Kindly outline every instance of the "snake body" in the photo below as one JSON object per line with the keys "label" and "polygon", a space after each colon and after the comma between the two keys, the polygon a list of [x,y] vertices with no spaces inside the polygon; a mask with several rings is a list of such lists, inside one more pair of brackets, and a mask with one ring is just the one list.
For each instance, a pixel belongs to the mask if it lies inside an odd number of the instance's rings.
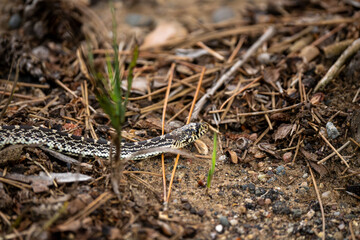
{"label": "snake body", "polygon": [[[87,157],[96,157],[109,158],[110,153],[111,143],[103,139],[95,140],[90,138],[86,138],[51,129],[33,126],[17,125],[12,125],[8,126],[0,126],[0,148],[6,145],[12,144],[39,145],[67,154],[71,155]],[[208,125],[205,123],[190,123],[167,134],[143,141],[131,143],[121,143],[121,158],[128,158],[130,155],[132,160],[139,160],[156,156],[162,153],[166,152],[165,148],[171,148],[175,149],[184,147],[198,139],[206,133],[208,129]],[[154,152],[150,150],[154,148]]]}

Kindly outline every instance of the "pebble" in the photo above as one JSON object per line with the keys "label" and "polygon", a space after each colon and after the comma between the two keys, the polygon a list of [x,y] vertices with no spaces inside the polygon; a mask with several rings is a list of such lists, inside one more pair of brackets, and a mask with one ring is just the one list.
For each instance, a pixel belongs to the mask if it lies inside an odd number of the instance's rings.
{"label": "pebble", "polygon": [[300,187],[308,187],[308,183],[306,182],[302,182],[300,185]]}
{"label": "pebble", "polygon": [[310,210],[306,215],[308,219],[310,219],[315,215],[315,211],[312,209],[310,209]]}
{"label": "pebble", "polygon": [[220,224],[218,224],[218,226],[217,224],[215,228],[216,232],[221,233],[224,229],[224,227]]}
{"label": "pebble", "polygon": [[336,240],[340,240],[344,239],[343,236],[343,234],[342,233],[338,231],[339,232],[336,232],[333,236]]}
{"label": "pebble", "polygon": [[257,59],[260,63],[265,65],[271,63],[271,55],[268,53],[262,53],[258,55],[257,58]]}
{"label": "pebble", "polygon": [[197,213],[198,216],[203,217],[206,213],[206,211],[204,210],[199,210]]}
{"label": "pebble", "polygon": [[286,173],[285,167],[283,166],[278,166],[276,169],[276,174],[279,175],[285,175]]}
{"label": "pebble", "polygon": [[335,126],[332,122],[327,122],[326,127],[327,134],[330,139],[334,139],[338,137],[340,134],[336,127]]}
{"label": "pebble", "polygon": [[227,217],[223,216],[221,216],[219,217],[220,223],[221,225],[225,227],[229,227],[230,225],[229,221],[228,221]]}
{"label": "pebble", "polygon": [[235,15],[235,13],[232,8],[228,7],[221,7],[219,8],[213,12],[212,17],[212,21],[215,23],[217,23],[228,20],[234,17]]}
{"label": "pebble", "polygon": [[340,223],[342,224],[339,224],[338,228],[339,230],[343,230],[345,227],[344,223]]}
{"label": "pebble", "polygon": [[265,204],[268,205],[270,205],[272,202],[272,200],[268,198],[265,199]]}
{"label": "pebble", "polygon": [[145,27],[149,26],[153,24],[153,20],[151,17],[140,14],[134,13],[132,13],[127,15],[125,20],[127,24],[128,24],[135,27]]}
{"label": "pebble", "polygon": [[293,217],[293,219],[297,219],[301,217],[302,211],[299,209],[293,209],[291,210]]}
{"label": "pebble", "polygon": [[288,152],[284,153],[282,159],[283,157],[283,161],[287,163],[292,161],[292,152]]}
{"label": "pebble", "polygon": [[238,225],[238,220],[234,219],[232,219],[229,221],[232,226],[234,226]]}
{"label": "pebble", "polygon": [[265,174],[260,174],[259,173],[258,178],[261,182],[266,182],[267,178],[267,175]]}
{"label": "pebble", "polygon": [[330,197],[331,193],[331,191],[327,191],[327,192],[322,193],[322,198],[326,199]]}
{"label": "pebble", "polygon": [[305,179],[308,178],[309,174],[307,173],[306,173],[301,177]]}
{"label": "pebble", "polygon": [[18,29],[21,25],[22,20],[21,16],[17,13],[16,13],[14,14],[10,17],[10,18],[8,22],[8,28],[11,30]]}

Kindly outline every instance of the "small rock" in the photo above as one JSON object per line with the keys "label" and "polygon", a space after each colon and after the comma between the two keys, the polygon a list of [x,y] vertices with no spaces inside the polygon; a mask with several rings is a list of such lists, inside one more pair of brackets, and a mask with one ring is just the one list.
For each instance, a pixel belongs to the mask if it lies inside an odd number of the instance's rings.
{"label": "small rock", "polygon": [[240,196],[240,193],[234,190],[233,192],[232,190],[232,195],[235,197]]}
{"label": "small rock", "polygon": [[259,173],[258,178],[261,182],[266,182],[267,178],[266,180],[267,176],[266,174],[260,174]]}
{"label": "small rock", "polygon": [[21,25],[22,20],[21,16],[17,13],[16,13],[12,15],[9,20],[8,24],[8,28],[11,30],[18,29]]}
{"label": "small rock", "polygon": [[287,163],[292,161],[292,152],[287,152],[283,155],[283,159],[285,163],[286,162]]}
{"label": "small rock", "polygon": [[252,183],[250,183],[246,186],[248,186],[248,189],[250,193],[255,193],[255,185]]}
{"label": "small rock", "polygon": [[206,214],[206,211],[204,210],[200,210],[197,212],[197,216],[198,214],[201,218],[202,217]]}
{"label": "small rock", "polygon": [[193,214],[197,214],[197,213],[196,209],[192,207],[190,210],[190,213]]}
{"label": "small rock", "polygon": [[340,134],[336,127],[335,126],[332,122],[327,122],[326,127],[327,134],[330,139],[334,139],[338,137]]}
{"label": "small rock", "polygon": [[293,219],[297,219],[301,217],[302,211],[299,209],[293,209],[291,210],[293,217]]}
{"label": "small rock", "polygon": [[227,218],[228,217],[221,216],[219,217],[220,223],[221,225],[225,227],[229,227],[230,224]]}
{"label": "small rock", "polygon": [[344,223],[340,223],[342,224],[339,224],[338,228],[339,230],[343,230],[345,228],[345,224]]}
{"label": "small rock", "polygon": [[327,191],[327,192],[322,193],[322,198],[326,199],[330,197],[331,193],[331,191]]}
{"label": "small rock", "polygon": [[224,227],[220,224],[218,224],[215,228],[216,232],[221,233],[224,229]]}
{"label": "small rock", "polygon": [[308,183],[306,182],[302,182],[300,185],[300,187],[308,187]]}
{"label": "small rock", "polygon": [[265,200],[265,205],[270,205],[272,203],[271,199],[267,198]]}
{"label": "small rock", "polygon": [[308,219],[310,219],[315,215],[315,211],[312,209],[310,209],[310,210],[306,215]]}
{"label": "small rock", "polygon": [[234,219],[232,219],[229,221],[232,226],[234,226],[238,225],[238,220]]}
{"label": "small rock", "polygon": [[37,57],[42,60],[45,60],[49,58],[50,53],[49,49],[43,46],[37,46],[39,47],[35,47],[32,51],[33,54]]}
{"label": "small rock", "polygon": [[332,236],[337,240],[341,240],[344,239],[343,236],[343,234],[339,231],[337,232]]}
{"label": "small rock", "polygon": [[140,14],[132,13],[127,15],[125,20],[127,24],[128,24],[135,27],[145,27],[149,26],[153,24],[153,20],[151,17]]}
{"label": "small rock", "polygon": [[279,175],[285,175],[286,173],[285,167],[283,166],[278,166],[276,169],[276,174]]}
{"label": "small rock", "polygon": [[309,174],[307,173],[306,173],[301,177],[305,179],[308,178]]}
{"label": "small rock", "polygon": [[228,20],[234,17],[235,15],[235,13],[232,8],[228,7],[221,7],[219,8],[213,12],[212,17],[212,21],[215,23],[217,23]]}
{"label": "small rock", "polygon": [[258,55],[257,58],[257,59],[260,63],[265,65],[271,63],[271,55],[268,53],[262,53]]}

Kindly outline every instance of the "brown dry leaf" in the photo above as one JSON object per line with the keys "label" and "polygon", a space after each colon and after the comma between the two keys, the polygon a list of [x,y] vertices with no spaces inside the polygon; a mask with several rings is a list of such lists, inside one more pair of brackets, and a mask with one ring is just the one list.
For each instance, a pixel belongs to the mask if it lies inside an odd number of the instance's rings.
{"label": "brown dry leaf", "polygon": [[275,141],[279,139],[284,139],[290,132],[293,128],[293,124],[281,124],[277,130],[276,131],[274,135],[274,139]]}
{"label": "brown dry leaf", "polygon": [[[144,77],[136,77],[135,79],[134,77],[131,87],[131,92],[134,93],[141,95],[145,95],[147,93],[148,85],[148,80]],[[124,91],[127,91],[127,80],[123,80],[122,83],[122,87]]]}
{"label": "brown dry leaf", "polygon": [[277,149],[275,144],[266,143],[262,142],[264,143],[259,143],[258,146],[259,149],[268,153],[279,159],[281,159],[280,155],[277,152],[276,154],[276,149]]}
{"label": "brown dry leaf", "polygon": [[302,49],[299,55],[299,56],[303,58],[305,63],[308,63],[318,56],[320,52],[318,48],[314,46],[310,45]]}
{"label": "brown dry leaf", "polygon": [[254,157],[259,159],[260,158],[265,158],[266,156],[267,155],[256,146],[254,146],[249,148],[249,153],[254,155]]}
{"label": "brown dry leaf", "polygon": [[167,42],[168,40],[178,38],[182,38],[186,37],[188,33],[187,30],[179,23],[174,21],[172,22],[163,22],[158,25],[154,30],[145,37],[144,42],[140,48],[141,49],[146,49],[159,46]]}
{"label": "brown dry leaf", "polygon": [[325,176],[329,173],[327,169],[324,165],[320,164],[320,165],[314,162],[310,161],[309,162],[310,166],[317,172],[320,174],[320,177],[324,177]]}
{"label": "brown dry leaf", "polygon": [[307,151],[303,148],[300,148],[300,152],[303,154],[306,159],[311,161],[316,162],[317,160],[317,155],[313,153],[311,153]]}
{"label": "brown dry leaf", "polygon": [[286,122],[290,121],[291,117],[291,115],[287,113],[283,113],[279,112],[281,113],[275,113],[270,115],[270,119],[274,121],[281,121]]}
{"label": "brown dry leaf", "polygon": [[238,162],[238,157],[236,153],[237,152],[235,152],[231,150],[228,150],[226,151],[230,157],[230,161],[235,164],[239,163]]}
{"label": "brown dry leaf", "polygon": [[325,95],[323,93],[319,92],[317,93],[315,93],[312,97],[310,101],[311,104],[313,105],[317,105],[321,103],[324,99]]}
{"label": "brown dry leaf", "polygon": [[280,75],[280,68],[276,68],[276,69],[268,67],[264,69],[263,78],[264,76],[264,81],[270,84],[273,84],[279,79]]}
{"label": "brown dry leaf", "polygon": [[200,154],[205,155],[207,155],[209,152],[209,150],[207,146],[204,142],[200,140],[196,140],[195,142],[195,146]]}

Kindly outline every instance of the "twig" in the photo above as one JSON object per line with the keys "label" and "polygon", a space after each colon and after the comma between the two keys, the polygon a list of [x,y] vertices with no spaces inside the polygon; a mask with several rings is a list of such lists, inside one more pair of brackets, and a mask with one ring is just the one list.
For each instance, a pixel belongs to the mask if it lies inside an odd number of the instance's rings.
{"label": "twig", "polygon": [[216,58],[221,61],[224,61],[224,57],[204,44],[204,43],[200,41],[196,43],[198,44],[197,45],[205,50],[210,54]]}
{"label": "twig", "polygon": [[296,146],[296,148],[294,156],[292,162],[292,164],[294,164],[299,151],[299,148],[302,142],[302,138],[304,138],[300,135],[299,134],[298,142]]}
{"label": "twig", "polygon": [[257,42],[255,42],[245,54],[243,58],[235,63],[215,84],[198,102],[195,107],[195,110],[192,119],[197,119],[200,112],[208,98],[212,97],[217,90],[223,85],[225,81],[231,77],[238,69],[239,68],[252,56],[261,45],[272,37],[275,33],[275,27],[271,26],[273,27],[269,27],[267,31],[263,34]]}
{"label": "twig", "polygon": [[339,157],[347,167],[348,168],[350,168],[349,164],[346,161],[342,156],[335,148],[326,138],[314,125],[310,123],[310,127],[311,126],[313,127],[315,131],[317,131],[320,136],[325,142]]}
{"label": "twig", "polygon": [[263,111],[255,112],[244,113],[240,113],[235,115],[231,115],[230,117],[236,117],[252,116],[268,114],[272,113],[276,113],[285,111],[293,109],[303,105],[305,103],[299,103],[290,106],[279,109],[275,109]]}
{"label": "twig", "polygon": [[[164,103],[163,107],[162,122],[162,135],[164,135],[165,121],[167,106],[168,101],[174,73],[175,65],[177,64],[173,63],[172,64],[170,68],[169,73],[169,74],[167,90],[166,90]],[[165,204],[167,201],[167,197],[166,199],[167,194],[166,189],[166,178],[164,158],[164,154],[161,154],[162,173],[163,179],[163,195]]]}
{"label": "twig", "polygon": [[310,165],[308,161],[307,160],[307,164],[310,172],[314,187],[319,203],[320,208],[322,216],[322,239],[325,240],[325,235],[326,237],[325,230],[325,215],[322,202],[319,191],[317,187],[317,184],[314,176]]}
{"label": "twig", "polygon": [[[337,153],[334,152],[332,153],[326,157],[321,160],[316,163],[319,164],[320,164],[326,161],[332,157]],[[350,144],[350,141],[347,141],[344,145],[337,149],[338,153],[339,152],[344,149],[344,148]]]}
{"label": "twig", "polygon": [[358,38],[349,46],[327,72],[326,74],[315,87],[314,92],[315,92],[324,88],[331,80],[337,76],[338,72],[344,64],[346,60],[356,53],[356,52],[360,50],[360,38]]}
{"label": "twig", "polygon": [[254,85],[257,82],[261,79],[262,79],[262,76],[261,76],[257,78],[256,78],[251,82],[242,88],[238,91],[232,94],[232,96],[230,97],[221,105],[220,110],[222,110],[226,104],[238,95]]}
{"label": "twig", "polygon": [[[205,74],[206,69],[205,66],[202,70],[199,81],[197,87],[194,97],[193,102],[190,109],[188,118],[187,119],[187,124],[189,124],[191,119],[192,119],[191,116],[193,112],[197,98],[198,95],[200,90],[203,78]],[[171,189],[175,174],[178,162],[180,156],[179,153],[176,157],[175,161],[171,178],[169,185],[169,189],[167,198],[167,202],[169,202],[171,191]]]}

